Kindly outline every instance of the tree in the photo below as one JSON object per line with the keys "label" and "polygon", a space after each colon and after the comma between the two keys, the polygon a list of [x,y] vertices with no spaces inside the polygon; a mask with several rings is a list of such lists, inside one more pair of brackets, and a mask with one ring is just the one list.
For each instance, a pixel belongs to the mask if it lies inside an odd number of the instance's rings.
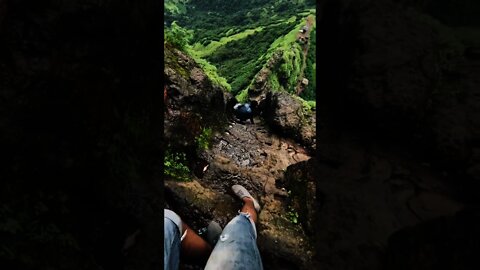
{"label": "tree", "polygon": [[175,46],[179,49],[183,51],[186,49],[193,37],[193,30],[188,30],[180,26],[174,21],[172,23],[170,28],[166,29],[164,36],[166,42],[170,43]]}

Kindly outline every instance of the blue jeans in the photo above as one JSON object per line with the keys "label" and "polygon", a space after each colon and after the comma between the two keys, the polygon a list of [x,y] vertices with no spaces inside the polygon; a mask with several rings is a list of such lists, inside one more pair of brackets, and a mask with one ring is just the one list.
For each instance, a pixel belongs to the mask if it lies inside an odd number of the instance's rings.
{"label": "blue jeans", "polygon": [[180,231],[176,224],[169,218],[165,217],[164,220],[164,269],[175,270],[179,268],[180,253],[181,243]]}
{"label": "blue jeans", "polygon": [[[224,270],[234,269],[259,270],[263,269],[260,254],[256,242],[256,234],[255,225],[251,221],[248,214],[243,213],[239,213],[239,215],[232,219],[223,230],[218,241],[207,262],[205,269],[209,270],[226,269]],[[165,232],[164,243],[164,270],[177,270],[179,264],[180,242],[180,232],[175,223],[167,217],[164,218],[165,223],[164,228]]]}

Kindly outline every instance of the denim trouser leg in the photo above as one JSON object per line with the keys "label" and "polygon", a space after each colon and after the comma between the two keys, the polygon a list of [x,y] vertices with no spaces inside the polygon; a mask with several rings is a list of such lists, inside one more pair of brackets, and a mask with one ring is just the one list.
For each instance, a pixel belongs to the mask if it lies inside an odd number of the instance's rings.
{"label": "denim trouser leg", "polygon": [[231,220],[224,229],[209,259],[205,268],[207,270],[216,270],[221,269],[228,270],[232,269],[259,270],[263,269],[260,254],[256,242],[256,231],[254,225],[248,217],[248,214],[241,213]]}
{"label": "denim trouser leg", "polygon": [[164,218],[164,270],[177,270],[179,267],[181,241],[181,239],[179,230],[176,224],[172,220],[168,218]]}

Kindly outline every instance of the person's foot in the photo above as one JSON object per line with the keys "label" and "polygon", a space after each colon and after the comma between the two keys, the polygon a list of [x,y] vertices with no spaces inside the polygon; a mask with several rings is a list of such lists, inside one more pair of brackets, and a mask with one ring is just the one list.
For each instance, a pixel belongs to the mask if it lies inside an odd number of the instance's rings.
{"label": "person's foot", "polygon": [[239,185],[233,185],[232,187],[232,191],[236,194],[235,195],[241,199],[245,198],[246,197],[251,198],[253,201],[254,207],[258,214],[258,211],[259,213],[261,208],[258,202],[243,186]]}
{"label": "person's foot", "polygon": [[222,228],[221,227],[217,222],[213,221],[211,221],[208,226],[207,228],[207,232],[206,236],[207,240],[213,249],[213,248],[218,240],[222,232]]}

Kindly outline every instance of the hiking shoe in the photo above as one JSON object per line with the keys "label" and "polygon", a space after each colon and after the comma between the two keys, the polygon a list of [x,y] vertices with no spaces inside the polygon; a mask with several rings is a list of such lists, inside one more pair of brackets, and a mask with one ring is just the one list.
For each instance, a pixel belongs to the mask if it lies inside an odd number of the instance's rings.
{"label": "hiking shoe", "polygon": [[243,186],[239,185],[234,185],[232,186],[232,190],[235,194],[235,195],[241,199],[242,199],[245,197],[249,197],[253,199],[255,210],[256,208],[257,213],[260,212],[261,207],[260,206],[258,202]]}
{"label": "hiking shoe", "polygon": [[213,221],[211,221],[208,226],[206,235],[207,241],[211,246],[213,248],[217,242],[222,232],[222,228],[221,227],[217,222]]}

